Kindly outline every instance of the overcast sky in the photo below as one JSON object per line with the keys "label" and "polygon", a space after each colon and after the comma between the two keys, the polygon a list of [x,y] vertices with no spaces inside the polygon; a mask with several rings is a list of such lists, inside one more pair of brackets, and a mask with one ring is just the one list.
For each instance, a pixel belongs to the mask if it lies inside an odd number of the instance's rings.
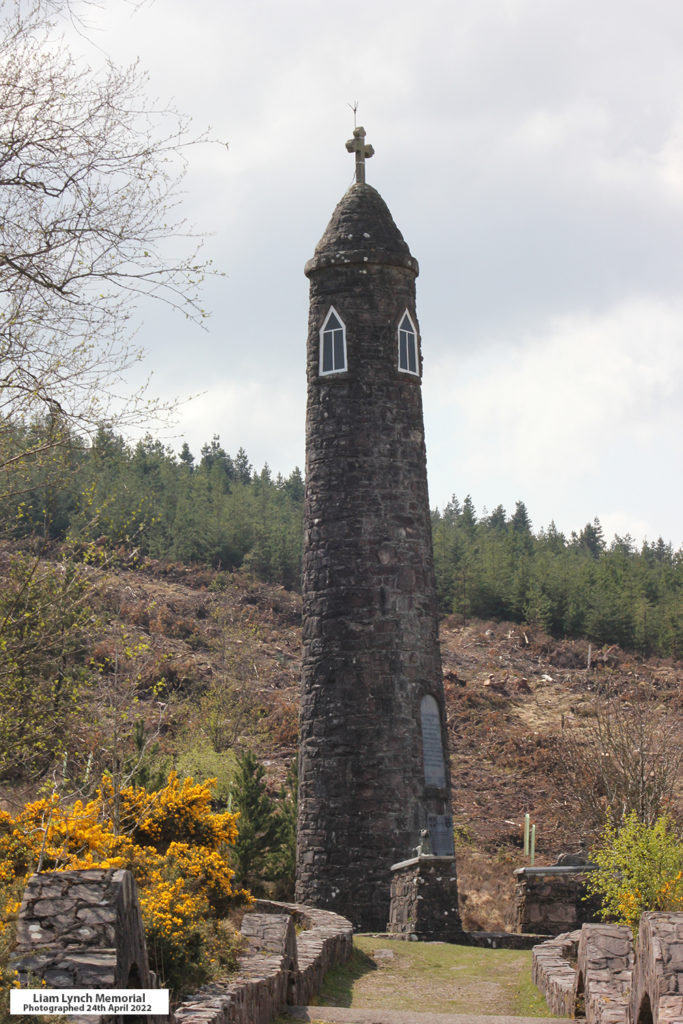
{"label": "overcast sky", "polygon": [[96,20],[97,40],[117,62],[138,57],[150,73],[150,92],[175,104],[230,145],[195,151],[187,179],[186,211],[199,229],[212,232],[206,248],[225,277],[209,282],[204,296],[212,314],[207,333],[162,310],[146,308],[139,340],[148,351],[154,391],[164,396],[202,393],[181,412],[175,449],[186,439],[194,453],[216,432],[229,453],[244,445],[253,463],[286,473],[304,461],[305,372],[308,284],[302,270],[353,175],[353,159],[344,148],[353,128],[352,101],[376,153],[367,166],[367,180],[381,192],[420,266],[416,297],[424,355],[424,401],[431,503],[442,507],[451,495],[471,495],[478,511],[524,500],[536,531],[553,521],[567,533],[598,516],[606,533],[682,543],[683,348],[683,4],[678,0],[353,0],[154,0],[132,15],[126,4],[109,0]]}

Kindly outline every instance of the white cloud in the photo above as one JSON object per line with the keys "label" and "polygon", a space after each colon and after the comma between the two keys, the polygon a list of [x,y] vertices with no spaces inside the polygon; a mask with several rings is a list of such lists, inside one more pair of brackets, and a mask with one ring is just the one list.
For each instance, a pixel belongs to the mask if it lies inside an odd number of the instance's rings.
{"label": "white cloud", "polygon": [[604,536],[607,541],[616,536],[623,537],[629,535],[633,538],[637,545],[646,540],[650,543],[655,542],[661,533],[653,523],[645,519],[639,518],[623,508],[618,508],[608,512],[603,512],[600,518]]}
{"label": "white cloud", "polygon": [[206,392],[198,396],[182,408],[174,431],[187,442],[195,457],[199,457],[200,448],[215,432],[220,435],[222,445],[233,457],[240,445],[245,448],[252,464],[259,470],[267,461],[274,473],[281,472],[286,476],[297,464],[303,471],[303,436],[304,428],[301,395],[293,386],[288,388],[275,380],[266,378],[262,380],[239,381],[219,380]]}
{"label": "white cloud", "polygon": [[[652,481],[643,477],[661,466],[660,492],[677,488],[664,467],[681,460],[683,431],[683,307],[643,300],[630,302],[603,315],[561,317],[511,346],[499,339],[499,344],[467,359],[440,358],[427,374],[425,398],[437,460],[449,462],[458,493],[483,487],[490,503],[506,499],[503,491],[524,499],[543,525],[572,505],[572,492],[583,492],[586,519],[598,515],[615,523],[614,529],[640,536],[665,529],[662,519],[677,532],[675,507],[660,517],[660,526],[637,510]],[[630,490],[632,511],[630,516],[618,505]],[[457,409],[455,428],[448,426]],[[603,484],[613,478],[612,491]],[[500,497],[494,496],[497,480]]]}
{"label": "white cloud", "polygon": [[[577,458],[593,465],[600,456],[601,448],[614,437],[627,434],[637,441],[647,441],[663,427],[671,428],[680,416],[680,375],[683,370],[683,311],[649,301],[633,302],[602,316],[573,316],[560,318],[520,341],[518,347],[506,350],[502,339],[484,374],[466,388],[457,386],[448,400],[442,383],[440,399],[458,402],[474,431],[498,426],[500,437],[507,439],[506,451],[498,454],[498,462],[519,461],[520,468],[527,464],[530,451],[550,472],[567,473],[567,461]],[[441,381],[454,378],[446,369],[449,360],[442,360],[436,371]]]}
{"label": "white cloud", "polygon": [[669,134],[658,155],[658,172],[660,179],[678,201],[683,201],[683,100],[681,100],[679,112],[673,123]]}

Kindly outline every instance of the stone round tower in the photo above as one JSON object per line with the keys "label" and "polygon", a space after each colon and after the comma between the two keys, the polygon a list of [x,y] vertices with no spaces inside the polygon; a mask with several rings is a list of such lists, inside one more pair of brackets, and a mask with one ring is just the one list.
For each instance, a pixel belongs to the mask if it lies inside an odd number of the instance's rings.
{"label": "stone round tower", "polygon": [[311,282],[307,360],[306,489],[303,576],[303,647],[297,889],[298,900],[344,914],[361,930],[384,930],[388,921],[390,866],[413,855],[423,828],[429,828],[433,852],[449,855],[453,850],[449,772],[421,396],[422,353],[414,298],[418,266],[379,193],[364,181],[364,159],[373,154],[360,127],[346,146],[356,153],[356,182],[341,200],[305,271]]}

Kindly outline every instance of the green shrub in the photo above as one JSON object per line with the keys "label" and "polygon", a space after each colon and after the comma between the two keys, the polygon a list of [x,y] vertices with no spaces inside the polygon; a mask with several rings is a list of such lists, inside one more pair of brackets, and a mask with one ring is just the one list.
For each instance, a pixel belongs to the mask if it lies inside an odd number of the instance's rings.
{"label": "green shrub", "polygon": [[599,868],[588,877],[587,892],[599,896],[602,902],[601,917],[630,926],[636,934],[643,911],[683,911],[683,841],[672,819],[666,816],[660,817],[651,825],[642,823],[634,812],[630,812],[617,827],[610,819],[604,827],[597,846],[592,852],[592,858]]}

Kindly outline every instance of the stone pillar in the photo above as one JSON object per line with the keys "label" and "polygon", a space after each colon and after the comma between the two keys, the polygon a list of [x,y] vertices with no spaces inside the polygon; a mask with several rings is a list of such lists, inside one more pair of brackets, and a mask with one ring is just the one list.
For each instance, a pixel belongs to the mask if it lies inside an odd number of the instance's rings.
{"label": "stone pillar", "polygon": [[43,979],[48,986],[58,988],[150,988],[154,982],[149,970],[145,939],[135,880],[129,870],[89,869],[33,874],[27,883],[18,917],[16,946],[11,963],[12,968],[18,971],[21,983],[25,986],[30,976]]}
{"label": "stone pillar", "polygon": [[680,1024],[683,1020],[683,912],[644,912],[641,918],[637,943],[636,960],[630,1005],[631,1013],[630,1024],[647,1024],[651,1021],[661,1024]]}
{"label": "stone pillar", "polygon": [[586,874],[596,868],[592,864],[577,867],[527,867],[516,869],[514,873],[516,881],[516,932],[555,936],[581,927],[585,923],[599,921],[599,899],[594,896],[586,899]]}
{"label": "stone pillar", "polygon": [[634,959],[632,930],[626,926],[603,924],[584,924],[581,929],[577,955],[574,1016],[584,1018],[591,1024],[623,1024],[626,1018],[632,981]]}
{"label": "stone pillar", "polygon": [[[307,365],[306,482],[303,572],[303,638],[297,900],[343,913],[361,930],[384,930],[389,912],[390,865],[411,854],[425,826],[444,843],[433,852],[453,854],[450,783],[421,397],[421,356],[414,283],[419,269],[378,191],[360,182],[345,194],[305,271],[311,282]],[[399,367],[399,328],[408,313],[416,342],[412,373]],[[324,367],[320,338],[328,323],[339,324],[333,366]]]}
{"label": "stone pillar", "polygon": [[463,934],[458,908],[457,879],[454,857],[420,856],[392,865],[390,913],[387,932],[409,939],[413,938],[426,941],[442,941],[457,942],[462,940]]}

